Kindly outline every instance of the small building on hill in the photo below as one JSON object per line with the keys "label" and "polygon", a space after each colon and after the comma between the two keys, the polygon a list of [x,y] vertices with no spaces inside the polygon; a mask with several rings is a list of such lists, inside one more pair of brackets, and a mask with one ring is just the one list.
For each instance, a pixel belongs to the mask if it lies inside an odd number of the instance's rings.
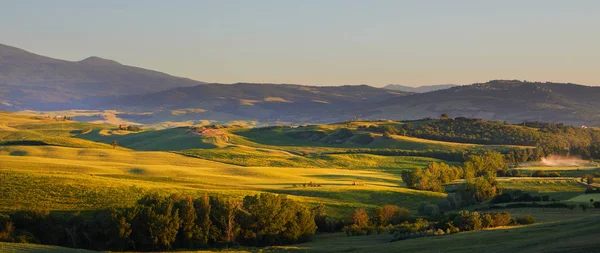
{"label": "small building on hill", "polygon": [[119,126],[119,130],[128,130],[128,126],[124,124],[120,124]]}

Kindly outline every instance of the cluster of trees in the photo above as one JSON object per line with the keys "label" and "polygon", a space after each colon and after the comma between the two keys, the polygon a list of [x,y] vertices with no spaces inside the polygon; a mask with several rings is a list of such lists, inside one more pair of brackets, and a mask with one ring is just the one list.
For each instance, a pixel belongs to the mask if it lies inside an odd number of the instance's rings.
{"label": "cluster of trees", "polygon": [[397,134],[429,139],[464,143],[537,146],[535,149],[515,149],[506,154],[506,159],[509,163],[517,165],[528,161],[537,161],[541,158],[552,154],[567,155],[578,155],[585,159],[590,158],[600,159],[600,130],[595,129],[540,122],[529,122],[513,125],[507,122],[489,121],[459,117],[453,119],[447,116],[439,120],[430,120],[423,124],[413,124],[407,122],[398,128],[389,125],[362,127],[366,130],[386,134]]}
{"label": "cluster of trees", "polygon": [[444,192],[445,190],[443,185],[447,184],[454,180],[462,177],[463,171],[459,168],[448,165],[444,163],[439,163],[433,162],[428,164],[426,168],[409,171],[403,171],[401,174],[402,179],[408,187],[423,190],[438,192]]}
{"label": "cluster of trees", "polygon": [[409,171],[403,171],[401,175],[403,180],[409,187],[421,190],[425,190],[441,192],[445,191],[444,185],[456,179],[465,179],[465,182],[459,185],[455,193],[448,194],[446,198],[436,203],[422,203],[419,207],[419,214],[426,216],[436,216],[450,211],[455,210],[467,205],[479,203],[490,199],[502,193],[498,186],[496,179],[498,174],[509,174],[508,167],[501,154],[493,151],[487,151],[483,154],[470,156],[461,168],[449,166],[442,163],[430,163],[426,168]]}
{"label": "cluster of trees", "polygon": [[386,230],[390,226],[399,224],[410,220],[410,215],[408,210],[394,205],[385,205],[381,207],[374,208],[371,213],[364,209],[357,209],[352,212],[348,218],[347,225],[343,227],[343,231],[349,236],[369,235],[376,231],[379,234]]}
{"label": "cluster of trees", "polygon": [[407,135],[431,139],[459,142],[486,144],[524,145],[537,147],[536,151],[520,151],[508,159],[518,163],[537,159],[551,154],[570,155],[578,155],[585,159],[592,158],[600,158],[600,131],[593,128],[566,126],[561,123],[555,124],[540,122],[526,122],[516,125],[511,125],[506,122],[486,121],[479,119],[457,118],[451,120],[436,120],[419,126],[415,128],[408,128]]}
{"label": "cluster of trees", "polygon": [[422,219],[418,219],[412,223],[406,222],[389,229],[393,236],[393,241],[402,240],[427,236],[436,236],[457,233],[463,231],[471,231],[503,226],[521,224],[525,225],[535,223],[534,219],[530,216],[518,217],[512,220],[510,213],[506,212],[496,213],[498,212],[490,212],[486,213],[472,212],[465,210],[459,212],[441,216],[435,222],[431,222]]}
{"label": "cluster of trees", "polygon": [[173,195],[166,197],[153,194],[142,197],[136,206],[129,208],[115,209],[99,212],[90,221],[75,213],[69,217],[51,215],[47,212],[35,211],[22,211],[0,216],[0,240],[9,241],[38,243],[96,250],[154,250],[187,249],[226,245],[242,245],[259,246],[294,243],[305,241],[316,231],[315,214],[308,208],[287,198],[283,195],[265,194],[247,196],[241,201],[227,200],[207,195],[194,199],[190,196]]}
{"label": "cluster of trees", "polygon": [[458,117],[453,119],[437,120],[432,120],[424,124],[420,124],[413,127],[411,123],[403,126],[408,135],[422,138],[465,143],[488,144],[525,145],[536,146],[539,136],[538,132],[534,129],[514,126],[507,122],[487,121],[480,119],[474,119]]}
{"label": "cluster of trees", "polygon": [[468,204],[477,203],[481,202],[495,196],[498,191],[497,187],[496,177],[498,173],[508,174],[508,167],[501,153],[490,151],[486,151],[481,155],[471,155],[464,164],[462,168],[453,167],[443,163],[430,163],[425,169],[417,169],[410,171],[403,171],[401,175],[403,180],[409,187],[421,190],[426,190],[440,192],[444,192],[444,185],[456,179],[464,178],[467,182],[460,186],[458,190],[464,202]]}
{"label": "cluster of trees", "polygon": [[550,196],[546,195],[540,196],[534,196],[528,193],[524,192],[520,190],[515,190],[513,191],[506,191],[501,194],[495,196],[490,202],[496,204],[502,203],[519,202],[546,202],[551,201]]}
{"label": "cluster of trees", "polygon": [[559,177],[561,176],[559,172],[546,172],[542,170],[537,170],[533,172],[532,171],[531,177]]}

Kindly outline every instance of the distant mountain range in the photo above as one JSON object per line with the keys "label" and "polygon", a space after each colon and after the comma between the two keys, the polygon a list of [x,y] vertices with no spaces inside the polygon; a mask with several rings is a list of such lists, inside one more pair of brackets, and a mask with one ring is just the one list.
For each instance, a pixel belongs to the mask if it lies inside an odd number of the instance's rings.
{"label": "distant mountain range", "polygon": [[485,83],[480,83],[402,97],[394,98],[381,102],[362,112],[362,117],[379,117],[399,119],[409,119],[427,117],[437,117],[444,112],[454,116],[459,116],[516,122],[536,120],[554,122],[561,122],[573,125],[600,124],[600,87],[586,86],[568,83],[555,83],[527,82],[512,80],[495,80]]}
{"label": "distant mountain range", "polygon": [[6,108],[8,103],[14,108],[47,109],[59,109],[85,107],[92,103],[97,104],[102,98],[124,95],[142,94],[182,87],[199,85],[203,82],[173,76],[159,72],[140,68],[122,65],[114,61],[95,57],[90,57],[78,62],[60,60],[38,55],[13,47],[0,44],[0,101]]}
{"label": "distant mountain range", "polygon": [[38,55],[16,48],[0,44],[0,110],[64,110],[73,109],[114,110],[125,111],[117,116],[133,122],[152,124],[159,122],[186,122],[202,120],[212,122],[229,122],[239,120],[272,123],[276,122],[297,124],[334,122],[355,119],[415,119],[427,117],[439,117],[443,112],[455,117],[461,116],[515,122],[534,120],[561,122],[574,125],[600,125],[600,88],[566,83],[546,83],[499,80],[463,86],[449,85],[424,86],[415,88],[398,85],[389,85],[384,88],[377,88],[365,85],[324,87],[286,84],[263,84],[247,83],[225,84],[208,83],[177,77],[154,71],[120,64],[114,61],[93,57],[76,62],[60,60]]}
{"label": "distant mountain range", "polygon": [[458,85],[451,84],[433,85],[425,86],[413,87],[395,84],[390,84],[383,87],[385,89],[400,91],[407,92],[418,93],[422,93],[446,89],[458,86]]}

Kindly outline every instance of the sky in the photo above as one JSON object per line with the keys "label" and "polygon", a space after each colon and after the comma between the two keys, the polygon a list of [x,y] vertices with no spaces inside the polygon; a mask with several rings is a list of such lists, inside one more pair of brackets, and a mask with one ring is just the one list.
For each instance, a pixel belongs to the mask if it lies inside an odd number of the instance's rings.
{"label": "sky", "polygon": [[398,84],[412,86],[442,84],[467,84],[497,79],[567,82],[600,86],[600,1],[511,0],[497,1],[464,1],[304,0],[205,1],[201,0],[154,1],[114,0],[95,1],[69,0],[0,0],[0,43],[18,47],[44,56],[74,61],[94,56],[115,60],[123,64],[142,67],[202,81],[226,83],[244,82],[285,83],[316,85],[368,84],[375,86]]}

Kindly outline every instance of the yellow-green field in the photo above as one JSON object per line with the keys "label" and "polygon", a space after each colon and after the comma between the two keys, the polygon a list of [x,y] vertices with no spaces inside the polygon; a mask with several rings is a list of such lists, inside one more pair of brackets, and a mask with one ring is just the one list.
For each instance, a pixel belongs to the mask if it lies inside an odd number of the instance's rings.
{"label": "yellow-green field", "polygon": [[[0,146],[1,170],[8,175],[5,183],[0,186],[2,192],[6,193],[0,197],[3,204],[0,210],[4,211],[35,207],[56,210],[89,210],[110,207],[131,205],[142,195],[149,191],[158,191],[166,193],[182,192],[199,194],[205,192],[237,197],[260,192],[286,193],[304,202],[311,203],[326,203],[337,209],[345,209],[363,206],[370,207],[385,203],[392,203],[404,206],[414,210],[421,201],[441,199],[445,194],[417,191],[400,187],[402,181],[398,176],[388,173],[373,171],[326,168],[243,167],[204,160],[166,152],[149,152],[105,149],[75,148],[47,146]],[[300,184],[311,182],[322,185],[319,187],[301,187]],[[365,185],[353,186],[353,182],[360,182]]]}

